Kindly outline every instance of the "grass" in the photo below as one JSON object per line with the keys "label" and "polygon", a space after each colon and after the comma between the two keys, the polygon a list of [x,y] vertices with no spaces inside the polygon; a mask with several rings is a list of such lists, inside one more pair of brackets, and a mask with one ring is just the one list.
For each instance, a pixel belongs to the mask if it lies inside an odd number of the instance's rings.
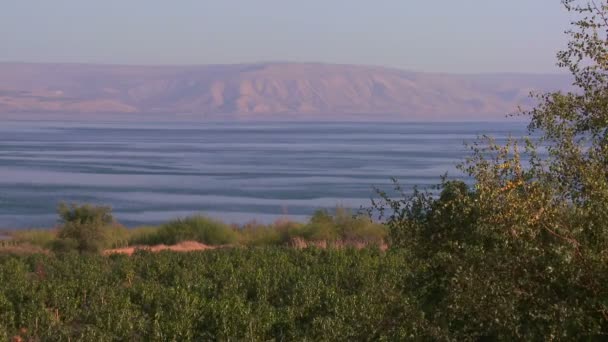
{"label": "grass", "polygon": [[118,224],[113,224],[105,228],[105,247],[110,248],[120,248],[129,246],[129,241],[131,237],[131,234],[129,230],[123,226]]}
{"label": "grass", "polygon": [[146,241],[150,239],[154,235],[155,235],[160,228],[159,226],[140,226],[128,230],[129,236],[129,244],[131,245],[141,241]]}
{"label": "grass", "polygon": [[23,230],[13,231],[8,234],[11,240],[17,243],[25,243],[42,248],[50,248],[53,242],[57,237],[57,231],[54,229],[30,229],[28,230]]}

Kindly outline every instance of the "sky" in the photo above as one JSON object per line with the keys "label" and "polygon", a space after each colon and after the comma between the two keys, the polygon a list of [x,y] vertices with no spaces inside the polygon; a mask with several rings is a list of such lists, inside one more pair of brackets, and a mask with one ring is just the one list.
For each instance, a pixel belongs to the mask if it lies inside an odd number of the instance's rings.
{"label": "sky", "polygon": [[464,73],[503,72],[558,72],[555,62],[555,53],[566,46],[566,38],[563,33],[572,18],[557,0],[249,0],[29,0],[0,0],[0,61],[129,64],[213,64],[281,61],[376,65],[419,71]]}

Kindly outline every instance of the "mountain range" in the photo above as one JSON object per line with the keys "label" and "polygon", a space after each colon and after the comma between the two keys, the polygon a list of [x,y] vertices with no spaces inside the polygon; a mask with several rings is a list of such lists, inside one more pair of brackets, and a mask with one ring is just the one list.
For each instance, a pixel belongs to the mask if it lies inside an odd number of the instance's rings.
{"label": "mountain range", "polygon": [[282,120],[374,120],[378,119],[417,120],[487,120],[498,119],[516,111],[518,106],[530,106],[534,102],[528,97],[531,91],[571,90],[570,76],[558,74],[457,74],[414,72],[381,67],[308,63],[266,63],[223,65],[181,66],[151,66],[68,64],[0,63],[0,117],[17,117],[29,115],[50,116],[59,114],[70,117],[138,116],[173,117],[179,115],[195,118],[214,120],[234,119],[251,120],[277,119]]}

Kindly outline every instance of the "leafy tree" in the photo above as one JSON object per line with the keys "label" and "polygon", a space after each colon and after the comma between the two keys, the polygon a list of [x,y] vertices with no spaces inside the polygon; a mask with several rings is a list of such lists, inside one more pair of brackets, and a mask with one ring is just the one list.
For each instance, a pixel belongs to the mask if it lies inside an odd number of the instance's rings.
{"label": "leafy tree", "polygon": [[55,251],[76,250],[81,253],[95,253],[100,251],[105,245],[107,237],[106,231],[110,225],[114,223],[110,207],[98,206],[87,204],[82,205],[61,203],[58,208],[61,226],[58,235],[58,239],[55,245]]}
{"label": "leafy tree", "polygon": [[384,192],[375,204],[377,211],[383,214],[390,229],[393,247],[408,249],[412,271],[406,283],[428,322],[427,333],[437,338],[479,339],[484,337],[506,339],[530,339],[545,336],[556,340],[608,335],[608,183],[608,3],[566,0],[563,5],[577,17],[568,33],[571,39],[566,50],[558,54],[559,65],[568,69],[573,75],[575,91],[535,95],[539,105],[521,113],[530,117],[530,131],[541,138],[512,139],[503,147],[487,136],[471,146],[472,154],[460,167],[473,181],[470,188],[463,183],[444,180],[438,187],[439,197],[430,192],[416,192],[396,200]]}

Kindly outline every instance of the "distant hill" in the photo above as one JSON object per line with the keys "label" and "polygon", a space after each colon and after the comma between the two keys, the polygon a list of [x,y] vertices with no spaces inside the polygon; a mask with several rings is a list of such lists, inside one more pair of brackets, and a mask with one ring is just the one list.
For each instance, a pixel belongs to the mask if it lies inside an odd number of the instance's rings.
{"label": "distant hill", "polygon": [[570,88],[570,79],[566,75],[498,74],[465,75],[413,72],[379,67],[323,64],[275,63],[191,66],[145,66],[54,64],[0,63],[0,119],[4,115],[26,113],[46,114],[59,113],[76,117],[83,115],[99,117],[109,113],[118,114],[139,113],[147,115],[166,115],[187,114],[194,118],[215,119],[276,119],[287,120],[308,119],[363,120],[386,119],[429,120],[496,119],[514,111],[518,105],[530,105],[529,92],[533,90],[554,90]]}

